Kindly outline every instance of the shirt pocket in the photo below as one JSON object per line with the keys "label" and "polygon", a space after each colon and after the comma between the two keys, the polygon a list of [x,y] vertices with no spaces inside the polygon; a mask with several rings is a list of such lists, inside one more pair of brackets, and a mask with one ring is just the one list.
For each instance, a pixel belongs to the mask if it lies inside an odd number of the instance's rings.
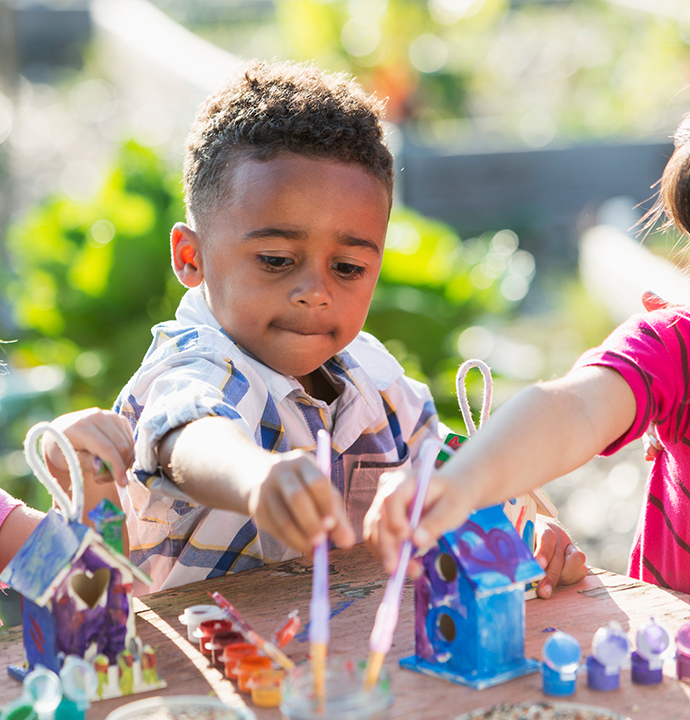
{"label": "shirt pocket", "polygon": [[393,462],[356,461],[353,465],[345,503],[347,515],[357,536],[357,542],[361,542],[363,538],[363,519],[371,504],[377,489],[380,476],[385,472],[401,469],[409,469],[411,466],[409,449],[405,444],[405,453],[403,459]]}

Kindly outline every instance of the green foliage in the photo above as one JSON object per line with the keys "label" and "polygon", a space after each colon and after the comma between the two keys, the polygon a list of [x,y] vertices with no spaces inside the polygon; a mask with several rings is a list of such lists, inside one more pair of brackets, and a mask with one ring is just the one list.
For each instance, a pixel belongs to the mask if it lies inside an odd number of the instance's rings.
{"label": "green foliage", "polygon": [[407,208],[394,209],[390,224],[381,274],[365,328],[381,340],[400,361],[409,375],[429,384],[443,420],[457,428],[459,416],[455,396],[455,374],[462,359],[457,348],[457,339],[462,331],[488,314],[498,317],[508,315],[515,303],[526,291],[533,274],[533,260],[529,254],[518,249],[518,238],[510,231],[490,233],[463,242],[451,228],[443,223],[425,218]]}
{"label": "green foliage", "polygon": [[[648,11],[603,0],[577,0],[566,2],[479,0],[275,0],[272,18],[263,4],[257,4],[257,15],[223,22],[200,7],[183,18],[194,30],[239,56],[312,60],[325,69],[349,72],[388,103],[387,120],[416,129],[416,140],[428,144],[468,143],[475,137],[503,142],[508,139],[539,148],[552,141],[619,136],[640,137],[672,131],[687,105],[686,76],[690,53],[687,19],[678,19]],[[174,14],[174,1],[165,7]]]}
{"label": "green foliage", "polygon": [[[154,152],[131,142],[122,146],[119,157],[94,198],[84,202],[64,197],[50,198],[9,229],[6,245],[12,271],[3,276],[4,300],[12,310],[14,324],[20,333],[20,342],[12,351],[13,362],[21,367],[53,363],[66,367],[71,386],[68,410],[97,404],[108,407],[121,387],[138,366],[150,341],[150,325],[172,315],[183,289],[171,273],[168,238],[172,223],[184,217],[178,174],[170,174]],[[16,329],[1,329],[2,337],[16,337]]]}

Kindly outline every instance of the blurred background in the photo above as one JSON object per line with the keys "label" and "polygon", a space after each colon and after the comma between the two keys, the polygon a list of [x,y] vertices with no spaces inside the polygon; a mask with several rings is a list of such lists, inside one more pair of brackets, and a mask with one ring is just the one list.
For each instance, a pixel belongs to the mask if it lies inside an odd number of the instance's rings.
{"label": "blurred background", "polygon": [[[0,335],[7,372],[0,377],[0,487],[45,510],[50,500],[24,463],[21,447],[26,430],[36,421],[97,404],[108,408],[149,347],[151,325],[172,316],[183,291],[170,270],[168,238],[172,223],[183,218],[181,163],[185,135],[198,104],[245,58],[313,60],[323,70],[348,72],[386,101],[389,142],[396,159],[396,198],[381,278],[366,328],[378,336],[413,376],[429,383],[444,422],[465,435],[453,379],[464,358],[483,358],[494,370],[494,407],[527,383],[564,374],[584,349],[601,341],[616,324],[641,309],[640,294],[647,287],[672,300],[687,300],[686,257],[678,237],[668,233],[641,234],[639,220],[653,202],[656,183],[672,150],[671,134],[690,105],[690,8],[685,0],[65,0],[0,0]],[[647,471],[640,442],[613,457],[599,460],[545,487],[591,564],[624,573]],[[478,372],[467,380],[471,406],[478,412],[483,386]]]}

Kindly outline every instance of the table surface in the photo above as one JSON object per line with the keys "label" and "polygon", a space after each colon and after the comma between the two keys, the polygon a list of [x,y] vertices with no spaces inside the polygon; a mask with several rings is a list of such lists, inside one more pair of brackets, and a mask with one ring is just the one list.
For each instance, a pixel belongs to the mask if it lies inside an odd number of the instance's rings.
{"label": "table surface", "polygon": [[[136,598],[137,634],[157,649],[159,674],[169,683],[165,690],[93,703],[87,714],[87,720],[100,720],[119,705],[153,695],[216,694],[229,705],[251,704],[251,698],[242,694],[187,641],[186,628],[177,619],[187,606],[211,603],[207,593],[217,590],[227,597],[258,633],[269,638],[291,610],[298,609],[304,624],[308,621],[313,563],[307,557]],[[533,599],[526,603],[526,656],[538,659],[549,627],[575,635],[588,655],[595,630],[611,621],[617,621],[634,641],[636,630],[653,615],[673,633],[690,615],[690,596],[593,568],[580,584],[558,589],[550,600]],[[504,702],[542,702],[540,674],[534,674],[480,691],[398,668],[399,659],[414,653],[413,582],[407,580],[394,642],[384,666],[391,677],[393,700],[391,719],[452,720],[467,711]],[[367,657],[368,639],[387,579],[381,567],[363,544],[348,550],[333,550],[330,555],[331,637],[328,654],[358,659]],[[659,686],[643,687],[631,684],[629,669],[622,672],[620,690],[604,693],[588,690],[585,675],[578,675],[577,692],[567,701],[608,708],[634,718],[686,718],[690,716],[690,686],[674,679],[674,662],[668,659],[664,667],[664,680]],[[6,674],[6,665],[23,661],[21,628],[1,628],[0,633],[0,705],[20,696],[22,686]],[[305,627],[285,649],[296,663],[306,659],[309,648]],[[278,709],[253,708],[258,720],[276,720],[281,717]]]}

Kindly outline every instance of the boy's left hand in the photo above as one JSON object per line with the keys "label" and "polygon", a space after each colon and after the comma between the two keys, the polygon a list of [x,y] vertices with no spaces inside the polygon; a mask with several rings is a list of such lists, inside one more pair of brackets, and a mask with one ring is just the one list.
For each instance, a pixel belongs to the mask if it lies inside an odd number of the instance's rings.
{"label": "boy's left hand", "polygon": [[537,593],[541,598],[548,599],[557,585],[565,585],[574,584],[582,580],[587,575],[586,556],[574,545],[567,532],[556,519],[540,519],[538,516],[536,526],[536,544],[535,557],[545,571],[546,575],[540,582],[537,588]]}
{"label": "boy's left hand", "polygon": [[[127,469],[131,466],[134,459],[134,443],[132,429],[127,419],[112,411],[92,408],[70,413],[58,417],[50,424],[66,436],[77,453],[86,485],[92,478],[97,484],[114,480],[123,487],[127,485]],[[43,437],[42,447],[48,469],[64,487],[69,487],[69,469],[66,459],[53,435],[46,433]],[[96,458],[100,458],[101,466],[96,465]]]}

